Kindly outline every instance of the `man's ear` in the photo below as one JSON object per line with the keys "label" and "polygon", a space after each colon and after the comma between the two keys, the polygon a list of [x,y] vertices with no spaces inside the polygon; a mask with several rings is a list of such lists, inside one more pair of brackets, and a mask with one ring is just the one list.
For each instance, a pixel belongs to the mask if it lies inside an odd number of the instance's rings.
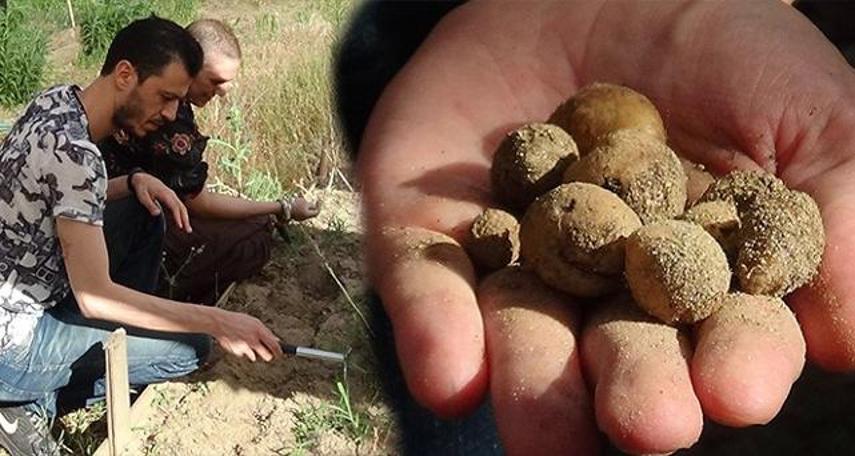
{"label": "man's ear", "polygon": [[116,65],[113,72],[116,86],[121,91],[127,91],[133,88],[138,82],[138,75],[133,65],[128,60],[120,60]]}

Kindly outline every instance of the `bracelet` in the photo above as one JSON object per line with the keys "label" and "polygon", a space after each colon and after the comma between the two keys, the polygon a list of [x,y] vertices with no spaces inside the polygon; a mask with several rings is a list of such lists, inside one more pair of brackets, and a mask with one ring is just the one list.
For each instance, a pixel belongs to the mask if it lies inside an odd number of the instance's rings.
{"label": "bracelet", "polygon": [[282,214],[285,220],[291,220],[291,213],[293,202],[288,200],[287,198],[284,198],[279,201],[282,209]]}
{"label": "bracelet", "polygon": [[129,191],[135,194],[135,190],[132,184],[132,180],[134,175],[138,173],[144,172],[143,168],[139,167],[134,167],[128,172],[127,177],[127,186]]}

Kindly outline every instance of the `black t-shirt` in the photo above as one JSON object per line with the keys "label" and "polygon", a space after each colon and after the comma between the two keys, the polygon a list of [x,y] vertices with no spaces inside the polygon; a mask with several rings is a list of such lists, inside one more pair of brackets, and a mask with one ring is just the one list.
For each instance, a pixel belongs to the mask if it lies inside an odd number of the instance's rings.
{"label": "black t-shirt", "polygon": [[149,134],[142,138],[135,137],[122,131],[103,141],[98,146],[104,158],[109,178],[125,175],[135,168],[140,168],[159,179],[182,198],[193,197],[201,191],[207,178],[208,165],[203,160],[203,154],[209,138],[200,133],[196,124],[193,110],[188,102],[182,102],[179,106],[175,120],[166,124],[156,131]]}

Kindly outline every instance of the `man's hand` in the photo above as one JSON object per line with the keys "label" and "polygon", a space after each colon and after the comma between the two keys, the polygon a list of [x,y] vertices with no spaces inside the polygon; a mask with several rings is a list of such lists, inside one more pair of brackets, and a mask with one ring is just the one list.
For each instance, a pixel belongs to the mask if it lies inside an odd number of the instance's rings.
{"label": "man's hand", "polygon": [[[663,327],[646,338],[632,336],[639,326],[619,327],[628,317],[611,302],[578,304],[571,298],[535,289],[521,292],[492,277],[480,284],[460,243],[475,216],[492,205],[489,172],[493,153],[504,134],[526,122],[544,121],[561,102],[584,86],[596,81],[624,84],[648,96],[661,111],[672,148],[719,173],[738,167],[760,167],[777,174],[791,187],[810,193],[821,207],[828,241],[819,279],[791,296],[810,356],[821,365],[837,369],[855,369],[855,283],[847,266],[855,255],[855,185],[851,180],[855,165],[855,75],[832,45],[798,12],[781,2],[740,2],[725,8],[711,2],[541,2],[495,3],[473,1],[447,15],[385,91],[374,110],[362,142],[359,167],[364,190],[369,265],[374,282],[393,325],[397,351],[408,387],[418,401],[441,415],[464,415],[481,401],[489,385],[500,435],[508,454],[588,454],[599,446],[594,423],[620,448],[634,453],[666,453],[695,443],[701,431],[702,413],[723,424],[743,426],[768,422],[777,414],[804,362],[804,342],[797,323],[785,313],[768,319],[764,330],[729,319],[712,319],[698,326],[696,341]],[[582,377],[590,381],[591,398]]]}
{"label": "man's hand", "polygon": [[292,219],[296,221],[301,221],[315,217],[320,213],[320,203],[316,202],[312,203],[301,197],[293,199],[291,210]]}
{"label": "man's hand", "polygon": [[285,199],[281,201],[282,211],[276,217],[277,225],[284,225],[291,221],[301,221],[318,216],[321,206],[320,202],[311,203],[302,197],[296,197],[292,199]]}
{"label": "man's hand", "polygon": [[216,325],[212,335],[224,350],[239,357],[243,356],[254,362],[259,358],[268,362],[283,355],[281,350],[280,341],[260,320],[247,314],[215,309],[219,311],[216,315]]}
{"label": "man's hand", "polygon": [[189,220],[188,212],[184,204],[172,190],[156,177],[146,173],[141,172],[133,174],[130,183],[131,189],[138,199],[141,204],[148,209],[151,215],[155,216],[161,214],[161,206],[165,206],[173,215],[176,226],[180,229],[188,233],[192,232]]}

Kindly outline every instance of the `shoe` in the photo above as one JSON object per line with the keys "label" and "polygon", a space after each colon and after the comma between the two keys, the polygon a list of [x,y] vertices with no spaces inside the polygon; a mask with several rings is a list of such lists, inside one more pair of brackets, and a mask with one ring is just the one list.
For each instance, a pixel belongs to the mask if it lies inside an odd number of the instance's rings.
{"label": "shoe", "polygon": [[11,456],[56,456],[60,454],[60,448],[51,435],[48,420],[27,409],[22,405],[0,408],[0,445],[8,451]]}

